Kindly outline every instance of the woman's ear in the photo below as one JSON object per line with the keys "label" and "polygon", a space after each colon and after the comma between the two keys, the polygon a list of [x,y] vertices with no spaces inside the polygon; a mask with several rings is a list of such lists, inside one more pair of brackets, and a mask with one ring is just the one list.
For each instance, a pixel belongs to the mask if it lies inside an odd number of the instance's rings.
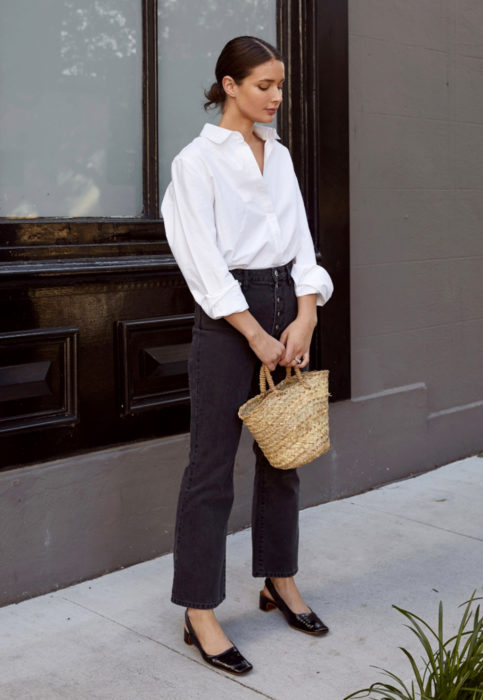
{"label": "woman's ear", "polygon": [[231,76],[224,76],[222,80],[222,85],[224,89],[226,94],[231,97],[235,97],[236,91],[236,84],[234,80]]}

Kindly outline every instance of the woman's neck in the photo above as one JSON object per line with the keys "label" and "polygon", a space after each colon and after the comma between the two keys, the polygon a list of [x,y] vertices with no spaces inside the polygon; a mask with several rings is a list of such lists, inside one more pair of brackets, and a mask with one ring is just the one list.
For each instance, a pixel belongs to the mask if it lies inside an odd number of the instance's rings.
{"label": "woman's neck", "polygon": [[245,141],[250,142],[254,137],[253,126],[254,128],[254,122],[250,120],[239,117],[235,117],[229,114],[223,114],[218,126],[231,130],[240,132],[244,136]]}

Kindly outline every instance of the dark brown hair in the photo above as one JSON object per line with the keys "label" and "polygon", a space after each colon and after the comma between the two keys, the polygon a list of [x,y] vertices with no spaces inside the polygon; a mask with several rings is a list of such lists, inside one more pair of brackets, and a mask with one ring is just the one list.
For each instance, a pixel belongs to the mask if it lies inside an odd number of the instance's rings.
{"label": "dark brown hair", "polygon": [[273,59],[281,61],[283,60],[279,51],[266,41],[252,36],[240,36],[229,41],[222,50],[217,61],[215,71],[216,80],[209,89],[204,91],[206,99],[204,106],[205,110],[223,105],[226,99],[226,94],[221,82],[225,76],[230,76],[239,85],[251,72],[255,67]]}

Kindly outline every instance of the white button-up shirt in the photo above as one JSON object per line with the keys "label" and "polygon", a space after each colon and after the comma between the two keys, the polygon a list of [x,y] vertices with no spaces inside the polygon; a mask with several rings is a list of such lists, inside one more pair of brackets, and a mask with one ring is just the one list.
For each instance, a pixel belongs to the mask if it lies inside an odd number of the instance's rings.
{"label": "white button-up shirt", "polygon": [[241,287],[229,270],[239,268],[265,268],[281,266],[293,261],[292,273],[296,296],[317,293],[317,305],[323,305],[333,293],[332,279],[324,268],[317,265],[303,201],[288,149],[277,141],[278,135],[273,127],[255,126],[254,130],[264,141],[264,170],[262,175],[252,150],[240,132],[205,123],[203,131],[174,158],[172,165],[172,180],[167,189],[161,207],[167,238],[176,261],[196,301],[211,318],[220,318],[249,308]]}

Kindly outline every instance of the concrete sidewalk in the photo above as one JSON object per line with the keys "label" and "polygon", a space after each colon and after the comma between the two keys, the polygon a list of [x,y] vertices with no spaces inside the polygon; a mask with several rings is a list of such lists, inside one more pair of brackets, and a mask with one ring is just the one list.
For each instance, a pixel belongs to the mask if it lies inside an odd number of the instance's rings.
{"label": "concrete sidewalk", "polygon": [[405,481],[347,499],[301,511],[300,571],[296,579],[305,599],[332,629],[324,638],[314,638],[290,629],[279,611],[263,613],[257,609],[261,580],[252,579],[250,530],[228,537],[227,598],[216,612],[227,633],[254,665],[254,671],[240,678],[215,671],[203,662],[197,650],[184,644],[182,637],[182,609],[169,603],[173,558],[169,555],[49,594],[0,609],[0,699],[5,700],[139,700],[200,698],[204,700],[256,698],[342,700],[345,695],[382,677],[371,665],[381,666],[409,679],[409,666],[398,646],[406,646],[419,654],[417,643],[392,603],[408,609],[435,624],[439,599],[444,601],[448,637],[462,614],[457,605],[467,600],[475,588],[483,596],[483,459],[474,456]]}

